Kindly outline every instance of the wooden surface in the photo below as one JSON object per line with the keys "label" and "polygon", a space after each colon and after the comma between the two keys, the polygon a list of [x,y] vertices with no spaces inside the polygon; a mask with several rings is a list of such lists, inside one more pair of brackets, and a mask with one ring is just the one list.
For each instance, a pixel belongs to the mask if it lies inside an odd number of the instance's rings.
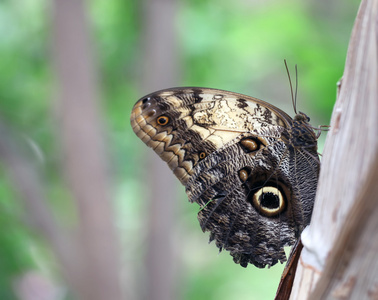
{"label": "wooden surface", "polygon": [[318,191],[311,224],[302,235],[304,247],[298,267],[293,289],[290,299],[378,299],[378,171],[378,80],[377,76],[378,66],[377,59],[378,25],[378,0],[364,0],[361,4],[351,37],[344,74],[340,83],[337,101],[335,105],[323,155]]}

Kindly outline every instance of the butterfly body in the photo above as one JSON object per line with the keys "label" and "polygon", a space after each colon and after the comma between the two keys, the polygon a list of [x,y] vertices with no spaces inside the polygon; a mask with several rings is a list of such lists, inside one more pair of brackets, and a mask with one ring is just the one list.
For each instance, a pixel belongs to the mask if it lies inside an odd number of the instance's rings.
{"label": "butterfly body", "polygon": [[235,261],[243,266],[251,263],[258,267],[270,266],[286,260],[283,247],[294,243],[303,229],[310,221],[314,201],[319,169],[319,161],[317,151],[317,138],[305,114],[300,113],[294,119],[271,104],[255,98],[222,90],[203,88],[173,88],[152,93],[140,99],[133,108],[131,122],[134,132],[166,162],[180,181],[185,186],[189,201],[198,203],[201,207],[198,216],[202,230],[210,232],[210,240],[214,240],[218,248],[229,250]]}

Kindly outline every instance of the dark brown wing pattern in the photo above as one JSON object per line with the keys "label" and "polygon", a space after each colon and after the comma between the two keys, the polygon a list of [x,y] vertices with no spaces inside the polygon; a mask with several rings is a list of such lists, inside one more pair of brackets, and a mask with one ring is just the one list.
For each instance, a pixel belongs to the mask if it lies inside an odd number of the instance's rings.
{"label": "dark brown wing pattern", "polygon": [[173,88],[152,93],[140,99],[132,109],[131,122],[134,132],[166,162],[180,181],[185,186],[189,201],[198,203],[200,207],[198,217],[202,230],[210,232],[210,240],[214,240],[219,249],[225,249],[231,252],[235,262],[245,267],[250,263],[261,268],[286,261],[283,247],[294,243],[303,229],[310,221],[316,189],[319,169],[316,134],[308,123],[308,117],[301,113],[292,119],[284,112],[266,102],[244,95],[221,90],[202,88]]}

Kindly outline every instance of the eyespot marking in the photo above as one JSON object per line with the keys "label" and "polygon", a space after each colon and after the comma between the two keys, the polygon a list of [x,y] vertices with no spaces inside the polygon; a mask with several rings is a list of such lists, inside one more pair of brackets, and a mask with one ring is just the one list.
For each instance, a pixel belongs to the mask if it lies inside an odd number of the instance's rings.
{"label": "eyespot marking", "polygon": [[286,200],[284,195],[278,187],[270,186],[264,186],[259,189],[255,192],[253,194],[251,198],[251,202],[254,207],[263,215],[267,217],[275,217],[282,213],[286,207]]}
{"label": "eyespot marking", "polygon": [[157,123],[162,126],[164,126],[168,124],[170,119],[168,119],[170,118],[164,115],[161,116],[157,118]]}
{"label": "eyespot marking", "polygon": [[152,117],[156,114],[156,110],[155,109],[151,109],[151,110],[147,112],[146,116],[148,117]]}
{"label": "eyespot marking", "polygon": [[243,150],[247,153],[255,152],[256,151],[260,149],[262,143],[256,138],[251,137],[247,137],[247,138],[242,139],[239,143]]}
{"label": "eyespot marking", "polygon": [[239,171],[239,178],[243,184],[244,183],[247,181],[251,171],[249,167],[246,167],[240,170]]}
{"label": "eyespot marking", "polygon": [[205,152],[203,151],[199,153],[199,159],[202,160],[203,159],[207,156]]}

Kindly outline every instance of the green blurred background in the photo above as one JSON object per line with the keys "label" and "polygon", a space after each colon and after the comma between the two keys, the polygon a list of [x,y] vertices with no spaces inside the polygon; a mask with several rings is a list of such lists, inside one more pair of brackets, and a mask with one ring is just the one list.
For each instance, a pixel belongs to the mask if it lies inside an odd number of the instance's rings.
{"label": "green blurred background", "polygon": [[[177,2],[175,19],[177,34],[179,73],[178,85],[220,88],[253,96],[272,103],[293,115],[289,86],[283,60],[287,59],[294,78],[294,64],[298,64],[299,74],[298,109],[309,115],[313,125],[328,124],[336,95],[336,83],[341,78],[349,39],[359,1],[241,0],[182,0]],[[141,166],[148,149],[133,135],[129,122],[132,105],[144,94],[153,90],[141,84],[143,57],[143,27],[147,21],[144,15],[144,1],[91,0],[86,2],[100,82],[102,114],[107,128],[107,143],[113,174],[113,188],[114,204],[117,209],[116,223],[121,237],[123,259],[127,265],[125,284],[137,300],[140,289],[137,271],[143,263],[144,250],[143,245],[147,205],[144,200],[146,183]],[[70,226],[72,212],[62,178],[54,115],[54,69],[51,60],[51,2],[44,0],[2,0],[0,6],[0,117],[13,131],[20,144],[29,154],[42,176],[46,193],[58,217]],[[180,242],[181,268],[177,294],[180,299],[273,299],[284,265],[261,270],[251,266],[245,269],[233,263],[228,253],[219,254],[214,244],[207,245],[208,235],[201,232],[196,216],[198,207],[187,202],[182,186],[177,188],[181,199],[177,226],[186,237]],[[52,282],[60,291],[54,299],[72,299],[57,269],[53,256],[44,240],[24,222],[24,212],[12,187],[4,168],[0,169],[0,299],[16,299],[14,291],[20,278],[29,272],[37,272]],[[319,143],[323,147],[325,133]]]}

